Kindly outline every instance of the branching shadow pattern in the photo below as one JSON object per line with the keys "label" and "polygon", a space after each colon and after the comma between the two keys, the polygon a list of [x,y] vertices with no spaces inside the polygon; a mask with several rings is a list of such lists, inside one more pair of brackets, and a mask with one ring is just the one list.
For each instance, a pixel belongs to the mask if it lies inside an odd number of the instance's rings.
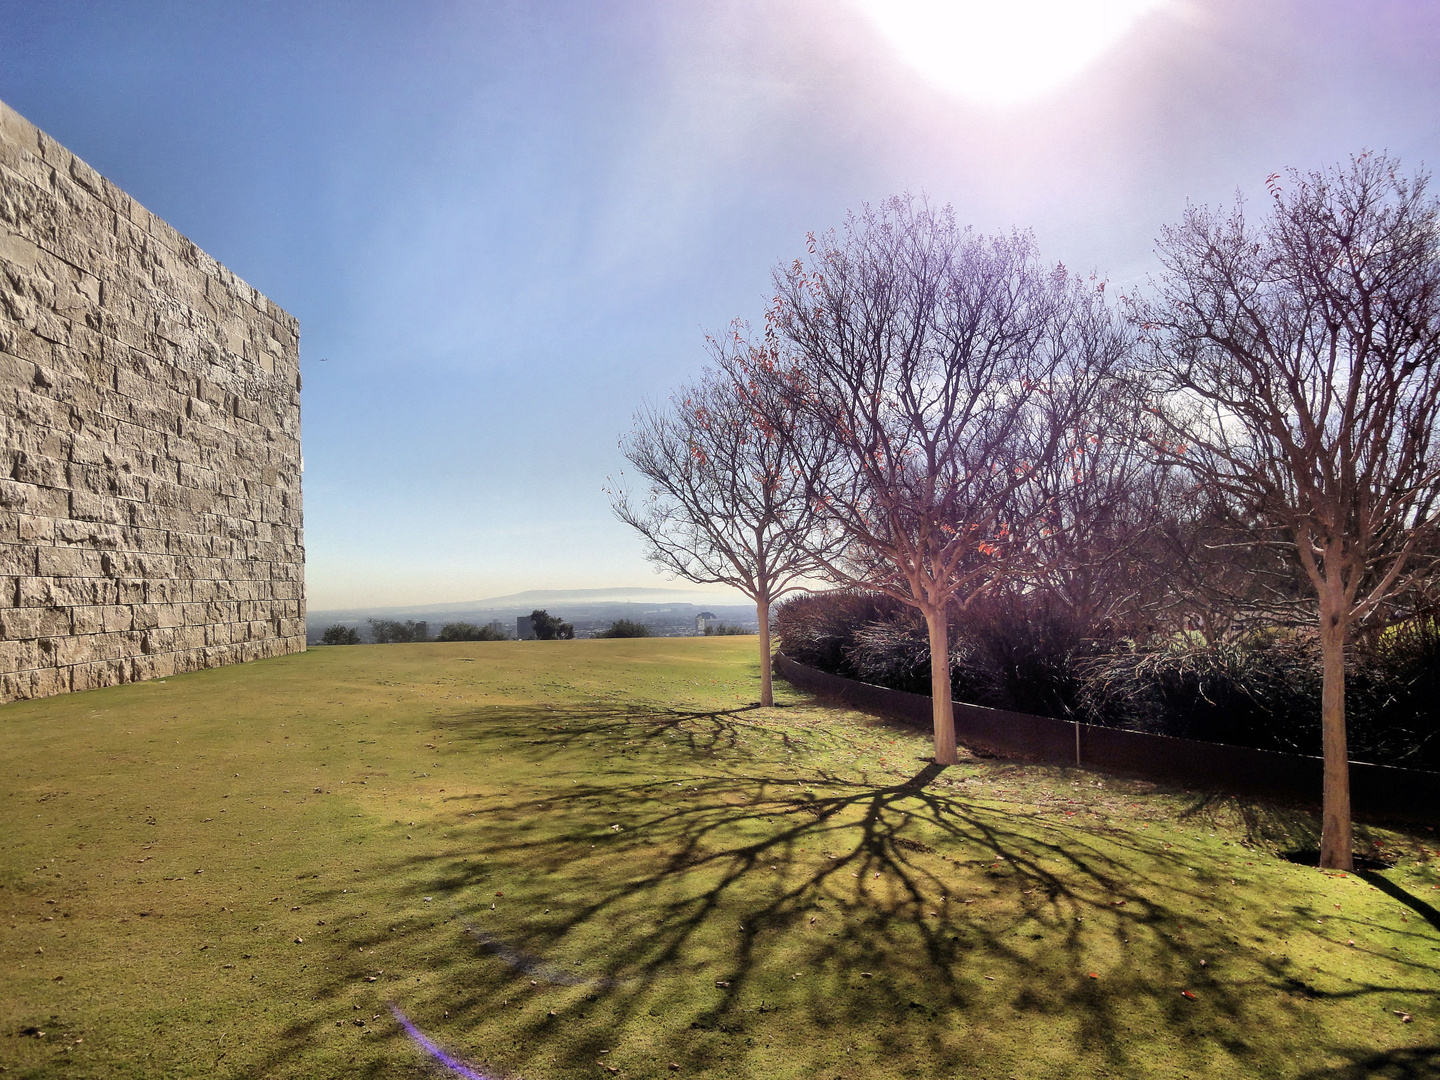
{"label": "branching shadow pattern", "polygon": [[[1325,1027],[1323,1002],[1399,994],[1434,1007],[1436,961],[1413,959],[1414,981],[1340,979],[1291,955],[1343,946],[1354,928],[1323,925],[1303,892],[1258,895],[1228,873],[1187,868],[1183,851],[1143,834],[1072,816],[1057,800],[1027,805],[1005,799],[994,765],[946,769],[930,762],[897,779],[898,749],[883,769],[861,761],[846,771],[806,764],[814,750],[843,751],[843,738],[820,723],[779,725],[758,709],[704,712],[604,705],[491,709],[446,721],[446,736],[488,754],[517,754],[545,777],[526,790],[452,796],[437,813],[449,844],[376,872],[365,882],[386,922],[349,933],[345,960],[325,992],[338,1001],[369,977],[434,1039],[492,1076],[594,1076],[596,1064],[632,1075],[668,1075],[667,1068],[741,1076],[865,1077],[888,1063],[890,1075],[1142,1075],[1159,1039],[1179,1073],[1256,1076],[1286,1041],[1346,1064],[1330,1076],[1436,1077],[1437,1049],[1420,1046],[1366,1058]],[[322,1002],[271,1051],[266,1070],[296,1061],[327,1016]],[[1264,904],[1263,937],[1242,941],[1229,930],[1227,906]],[[1300,820],[1255,819],[1255,835],[1301,830]],[[793,1045],[789,1016],[824,1034],[814,1045]],[[1416,935],[1436,945],[1434,909]],[[366,955],[390,955],[382,980]]]}

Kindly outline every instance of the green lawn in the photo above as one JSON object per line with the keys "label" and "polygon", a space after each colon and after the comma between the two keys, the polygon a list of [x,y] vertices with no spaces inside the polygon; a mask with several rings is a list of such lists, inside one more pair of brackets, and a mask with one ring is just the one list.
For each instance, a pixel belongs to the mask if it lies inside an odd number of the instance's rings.
{"label": "green lawn", "polygon": [[758,709],[753,637],[343,647],[0,709],[0,1066],[20,1077],[406,1077],[447,1075],[391,1012],[399,1009],[435,1045],[487,1078],[634,1077],[861,1078],[916,1077],[1437,1077],[1440,1066],[1440,882],[1436,833],[1360,829],[1364,842],[1401,860],[1385,875],[1339,876],[1288,864],[1276,851],[1315,843],[1310,815],[1061,769],[975,759],[942,771],[926,764],[927,740],[779,688],[777,708]]}

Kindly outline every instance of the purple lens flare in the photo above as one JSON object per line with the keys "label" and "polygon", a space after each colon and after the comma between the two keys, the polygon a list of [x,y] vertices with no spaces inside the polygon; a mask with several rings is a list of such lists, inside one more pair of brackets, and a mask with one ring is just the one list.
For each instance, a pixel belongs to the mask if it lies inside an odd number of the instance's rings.
{"label": "purple lens flare", "polygon": [[451,1055],[432,1041],[410,1021],[406,1015],[393,1003],[388,1003],[392,1013],[411,1038],[436,1060],[466,1080],[492,1080],[492,1078],[476,1071]]}

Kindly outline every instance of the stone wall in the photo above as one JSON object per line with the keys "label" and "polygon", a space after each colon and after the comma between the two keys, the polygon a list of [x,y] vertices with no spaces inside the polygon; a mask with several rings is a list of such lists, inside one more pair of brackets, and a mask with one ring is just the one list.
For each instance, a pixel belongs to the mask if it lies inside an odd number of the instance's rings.
{"label": "stone wall", "polygon": [[298,651],[305,649],[298,322],[0,102],[0,431],[0,701],[63,693]]}

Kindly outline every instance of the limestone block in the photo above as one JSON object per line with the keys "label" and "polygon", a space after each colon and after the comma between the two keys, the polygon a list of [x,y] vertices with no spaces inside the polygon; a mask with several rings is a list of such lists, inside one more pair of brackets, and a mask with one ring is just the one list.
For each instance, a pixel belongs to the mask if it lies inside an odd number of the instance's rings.
{"label": "limestone block", "polygon": [[118,578],[114,583],[115,591],[115,603],[122,605],[144,604],[145,586],[145,580],[135,578]]}
{"label": "limestone block", "polygon": [[70,630],[69,611],[63,608],[41,607],[17,607],[9,609],[0,609],[0,633],[6,640],[39,638],[68,635]]}
{"label": "limestone block", "polygon": [[71,675],[69,669],[42,667],[29,672],[30,686],[28,697],[37,698],[68,692],[71,688]]}
{"label": "limestone block", "polygon": [[175,647],[177,652],[181,653],[191,650],[202,648],[205,643],[205,628],[203,624],[198,624],[192,619],[183,626],[176,628],[174,632]]}
{"label": "limestone block", "polygon": [[99,659],[110,659],[115,657],[103,655],[103,645],[97,650],[97,637],[93,635],[79,636],[72,634],[66,636],[49,639],[51,661],[55,666],[68,667],[92,662]]}
{"label": "limestone block", "polygon": [[33,544],[8,544],[0,545],[0,577],[9,578],[35,574],[38,559],[37,550]]}
{"label": "limestone block", "polygon": [[7,509],[21,511],[28,509],[32,498],[36,493],[35,485],[10,480],[0,479],[0,507]]}
{"label": "limestone block", "polygon": [[[56,519],[52,516],[44,516],[20,514],[17,521],[18,541],[32,545],[53,543],[55,536]],[[32,499],[30,505],[37,501]]]}
{"label": "limestone block", "polygon": [[90,521],[111,524],[120,524],[129,521],[129,512],[126,504],[115,498],[82,491],[72,491],[70,498],[70,517],[82,521]]}
{"label": "limestone block", "polygon": [[65,465],[62,461],[45,458],[27,451],[20,451],[15,454],[10,474],[13,479],[22,484],[52,488],[64,488],[67,484]]}
{"label": "limestone block", "polygon": [[2,640],[0,644],[0,672],[12,672],[32,669],[41,666],[43,660],[38,641],[34,640]]}
{"label": "limestone block", "polygon": [[103,614],[105,609],[100,605],[92,606],[78,606],[70,608],[71,624],[71,633],[75,640],[87,641],[90,636],[101,633],[104,629]]}
{"label": "limestone block", "polygon": [[49,583],[43,594],[45,602],[71,610],[77,606],[104,605],[113,600],[116,594],[114,582],[103,578],[45,578]]}
{"label": "limestone block", "polygon": [[121,494],[120,488],[119,471],[110,466],[102,465],[97,466],[76,464],[72,462],[66,468],[68,485],[72,490],[94,494],[116,496]]}
{"label": "limestone block", "polygon": [[129,548],[139,552],[161,554],[173,554],[171,540],[175,534],[162,529],[153,529],[141,527],[132,527],[127,530]]}
{"label": "limestone block", "polygon": [[98,577],[104,575],[101,553],[92,549],[73,546],[42,547],[37,550],[37,573],[42,576],[65,577]]}
{"label": "limestone block", "polygon": [[77,665],[71,669],[74,691],[81,691],[118,685],[126,681],[123,663],[117,659]]}
{"label": "limestone block", "polygon": [[56,544],[76,545],[94,549],[115,549],[121,547],[126,538],[126,531],[123,526],[92,521],[82,521],[64,519],[53,522],[53,539]]}
{"label": "limestone block", "polygon": [[174,629],[164,628],[157,630],[149,631],[142,635],[141,642],[141,652],[147,655],[172,652],[174,645]]}
{"label": "limestone block", "polygon": [[[174,514],[166,512],[166,508],[153,504],[154,485],[157,481],[153,477],[145,480],[144,485],[146,501],[127,501],[128,524],[135,529],[150,532],[162,532],[174,521]],[[183,526],[176,526],[181,529],[183,534],[191,531]],[[169,545],[168,550],[173,550],[173,545]]]}

